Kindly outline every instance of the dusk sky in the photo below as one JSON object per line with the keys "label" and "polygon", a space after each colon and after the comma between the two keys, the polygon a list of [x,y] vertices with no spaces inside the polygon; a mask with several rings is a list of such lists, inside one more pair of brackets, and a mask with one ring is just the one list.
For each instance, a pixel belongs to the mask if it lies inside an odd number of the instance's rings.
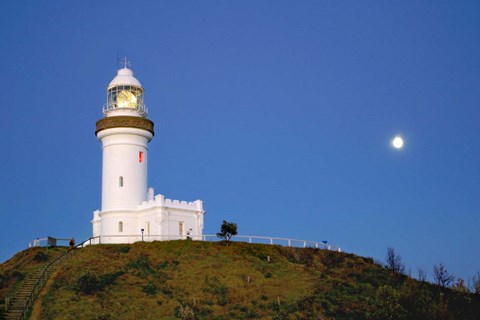
{"label": "dusk sky", "polygon": [[[155,136],[149,145],[149,185],[168,198],[205,201],[205,234],[218,233],[222,219],[237,222],[240,235],[271,236],[330,242],[349,252],[383,261],[388,247],[395,248],[414,277],[421,268],[432,278],[434,265],[443,262],[449,272],[468,281],[480,268],[480,1],[276,1],[0,1],[1,118],[0,262],[8,259],[36,237],[75,237],[78,242],[92,236],[92,212],[101,206],[101,145],[95,136],[95,122],[101,118],[108,83],[116,74],[118,57],[127,57],[135,74],[143,86],[150,119],[155,122]],[[390,145],[394,135],[404,136],[404,148],[397,150]]]}

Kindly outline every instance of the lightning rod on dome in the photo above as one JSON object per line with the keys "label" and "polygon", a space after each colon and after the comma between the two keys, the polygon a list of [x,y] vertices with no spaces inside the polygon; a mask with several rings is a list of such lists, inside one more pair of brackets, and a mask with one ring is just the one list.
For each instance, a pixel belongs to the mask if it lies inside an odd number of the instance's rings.
{"label": "lightning rod on dome", "polygon": [[131,67],[131,62],[126,58],[128,57],[120,58],[118,56],[118,52],[117,54],[117,67],[120,66],[122,68],[126,68]]}

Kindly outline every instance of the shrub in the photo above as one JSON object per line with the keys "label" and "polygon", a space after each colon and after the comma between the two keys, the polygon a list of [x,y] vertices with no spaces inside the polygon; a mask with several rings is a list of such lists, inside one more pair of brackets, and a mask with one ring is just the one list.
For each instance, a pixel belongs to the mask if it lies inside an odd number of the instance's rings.
{"label": "shrub", "polygon": [[345,260],[346,256],[345,254],[331,251],[323,251],[323,257],[322,262],[331,269],[341,268],[346,259]]}
{"label": "shrub", "polygon": [[48,255],[41,251],[40,251],[38,252],[37,252],[33,258],[34,261],[39,262],[44,262],[48,260]]}
{"label": "shrub", "polygon": [[147,296],[152,296],[156,295],[156,294],[158,290],[157,286],[154,284],[150,283],[142,287],[143,292],[147,294]]}
{"label": "shrub", "polygon": [[156,265],[156,269],[159,270],[161,270],[167,268],[169,266],[169,262],[168,261],[164,261]]}
{"label": "shrub", "polygon": [[244,255],[252,256],[261,260],[267,260],[269,256],[266,251],[266,248],[262,245],[252,244],[248,244],[250,245],[246,245],[240,246],[240,247],[242,251],[240,252]]}
{"label": "shrub", "polygon": [[407,318],[407,313],[401,304],[401,296],[400,292],[393,288],[387,285],[385,285],[378,288],[375,296],[372,302],[373,312],[368,315],[368,319],[376,320],[393,319],[397,319],[399,320]]}
{"label": "shrub", "polygon": [[5,274],[0,274],[0,289],[6,287],[7,285],[7,281],[8,283],[9,277]]}
{"label": "shrub", "polygon": [[77,279],[77,290],[85,294],[90,295],[102,289],[103,287],[100,279],[96,274],[89,272],[88,272]]}
{"label": "shrub", "polygon": [[123,245],[125,246],[119,246],[116,250],[117,252],[126,254],[127,253],[130,251],[131,247],[129,246]]}
{"label": "shrub", "polygon": [[112,273],[108,273],[101,276],[99,276],[94,273],[89,271],[78,278],[76,285],[76,289],[81,292],[85,294],[90,295],[102,290],[107,286],[113,284],[118,277],[125,273],[121,271]]}
{"label": "shrub", "polygon": [[133,269],[138,270],[138,275],[143,278],[147,278],[149,274],[150,275],[154,274],[154,271],[150,262],[150,260],[147,255],[143,255],[138,258],[138,259],[131,261],[127,263],[127,268],[129,269]]}
{"label": "shrub", "polygon": [[105,274],[100,277],[100,280],[102,288],[106,286],[114,284],[114,283],[118,277],[124,274],[124,272],[122,271],[117,271],[119,272],[109,273]]}
{"label": "shrub", "polygon": [[24,273],[20,272],[16,270],[14,272],[13,270],[12,276],[16,278],[18,280],[23,280],[25,277]]}
{"label": "shrub", "polygon": [[287,260],[293,263],[299,264],[303,264],[309,267],[313,264],[314,260],[314,256],[319,250],[320,249],[310,248],[297,248],[287,247],[285,248],[281,248],[284,249],[280,252],[287,258]]}

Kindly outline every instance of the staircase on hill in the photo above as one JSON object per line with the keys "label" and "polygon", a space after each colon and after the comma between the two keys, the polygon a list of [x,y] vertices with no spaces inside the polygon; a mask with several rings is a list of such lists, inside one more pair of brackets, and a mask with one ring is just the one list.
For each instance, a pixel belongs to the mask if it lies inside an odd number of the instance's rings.
{"label": "staircase on hill", "polygon": [[39,279],[40,279],[46,268],[47,267],[43,267],[38,269],[26,279],[21,287],[17,291],[14,296],[10,299],[7,310],[4,315],[4,319],[19,319],[31,294],[35,287]]}
{"label": "staircase on hill", "polygon": [[26,319],[28,311],[32,307],[33,303],[53,272],[57,269],[61,262],[68,256],[70,252],[74,253],[75,249],[71,251],[68,251],[54,258],[54,260],[46,266],[40,268],[36,270],[26,278],[21,287],[17,290],[15,294],[6,304],[6,311],[4,312],[3,319],[8,320],[20,320]]}

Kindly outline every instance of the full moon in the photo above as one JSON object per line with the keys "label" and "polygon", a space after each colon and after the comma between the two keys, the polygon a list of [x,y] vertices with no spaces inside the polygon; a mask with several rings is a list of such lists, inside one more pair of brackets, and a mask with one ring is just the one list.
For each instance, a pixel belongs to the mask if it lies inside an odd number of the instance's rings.
{"label": "full moon", "polygon": [[403,138],[400,136],[395,136],[393,140],[392,141],[392,145],[395,149],[399,149],[403,148],[404,144]]}

